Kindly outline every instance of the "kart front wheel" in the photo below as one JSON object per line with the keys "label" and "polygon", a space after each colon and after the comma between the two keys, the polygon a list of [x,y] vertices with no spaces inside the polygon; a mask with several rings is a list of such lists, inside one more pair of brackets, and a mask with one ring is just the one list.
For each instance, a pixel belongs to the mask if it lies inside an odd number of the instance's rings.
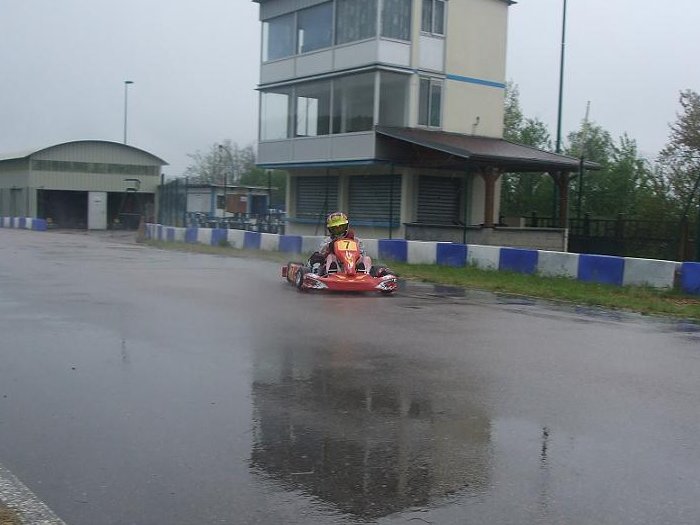
{"label": "kart front wheel", "polygon": [[296,288],[300,291],[304,290],[303,289],[304,277],[305,273],[305,269],[302,267],[303,268],[299,268],[295,275],[295,280],[294,284]]}

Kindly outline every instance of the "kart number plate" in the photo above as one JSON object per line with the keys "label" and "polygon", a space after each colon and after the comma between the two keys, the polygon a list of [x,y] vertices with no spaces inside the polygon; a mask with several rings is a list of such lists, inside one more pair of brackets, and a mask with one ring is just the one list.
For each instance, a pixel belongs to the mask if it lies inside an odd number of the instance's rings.
{"label": "kart number plate", "polygon": [[347,251],[357,251],[357,244],[355,241],[347,240],[341,240],[343,241],[338,241],[338,245],[340,250]]}

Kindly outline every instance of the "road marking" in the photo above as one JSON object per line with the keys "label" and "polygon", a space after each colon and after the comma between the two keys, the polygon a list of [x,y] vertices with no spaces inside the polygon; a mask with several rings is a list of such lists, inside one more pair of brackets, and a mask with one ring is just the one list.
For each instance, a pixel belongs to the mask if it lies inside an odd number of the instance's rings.
{"label": "road marking", "polygon": [[58,516],[5,467],[0,462],[0,501],[7,506],[18,513],[22,522],[31,525],[67,525]]}

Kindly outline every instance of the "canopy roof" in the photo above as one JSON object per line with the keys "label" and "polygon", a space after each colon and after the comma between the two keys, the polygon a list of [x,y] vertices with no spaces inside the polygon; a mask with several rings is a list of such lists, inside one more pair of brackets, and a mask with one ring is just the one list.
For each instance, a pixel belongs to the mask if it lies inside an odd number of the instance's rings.
{"label": "canopy roof", "polygon": [[[386,143],[382,149],[383,156],[392,157],[385,160],[426,167],[449,169],[466,169],[470,167],[494,167],[504,171],[519,172],[565,172],[577,171],[580,166],[580,159],[545,151],[532,147],[501,139],[413,128],[376,127],[376,132],[379,138],[383,138]],[[584,167],[589,170],[599,170],[601,166],[592,162],[584,162]]]}

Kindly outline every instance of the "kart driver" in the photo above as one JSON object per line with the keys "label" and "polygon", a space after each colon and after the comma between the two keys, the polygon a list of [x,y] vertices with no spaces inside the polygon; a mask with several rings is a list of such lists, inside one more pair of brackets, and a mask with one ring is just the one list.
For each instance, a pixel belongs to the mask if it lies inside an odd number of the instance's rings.
{"label": "kart driver", "polygon": [[[341,212],[334,212],[327,216],[326,225],[329,236],[322,243],[318,251],[314,252],[310,257],[308,263],[312,268],[318,263],[319,269],[323,269],[323,274],[327,271],[329,264],[328,258],[332,251],[332,245],[336,240],[345,238],[349,239],[353,239],[358,243],[359,249],[363,257],[366,258],[366,256],[362,242],[356,238],[353,230],[349,228],[349,221],[347,216]],[[320,268],[325,262],[326,268]],[[366,262],[371,264],[371,260]]]}

